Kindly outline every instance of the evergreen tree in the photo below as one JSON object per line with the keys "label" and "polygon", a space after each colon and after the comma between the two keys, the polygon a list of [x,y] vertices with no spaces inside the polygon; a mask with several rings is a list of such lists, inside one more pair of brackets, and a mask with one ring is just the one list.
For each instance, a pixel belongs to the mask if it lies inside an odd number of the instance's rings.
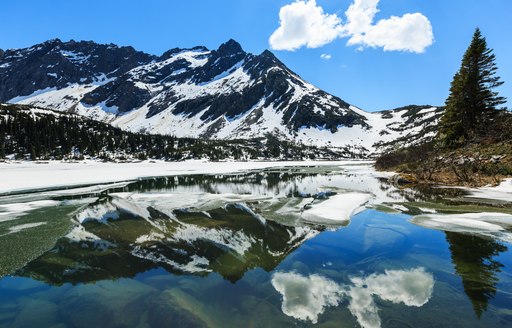
{"label": "evergreen tree", "polygon": [[463,56],[461,67],[455,75],[451,84],[450,94],[446,102],[446,109],[440,123],[438,139],[444,146],[457,146],[467,141],[476,135],[480,127],[495,114],[498,107],[506,102],[505,98],[498,95],[493,89],[504,84],[496,74],[497,68],[495,61],[495,56],[492,49],[488,48],[486,40],[477,27],[470,45]]}

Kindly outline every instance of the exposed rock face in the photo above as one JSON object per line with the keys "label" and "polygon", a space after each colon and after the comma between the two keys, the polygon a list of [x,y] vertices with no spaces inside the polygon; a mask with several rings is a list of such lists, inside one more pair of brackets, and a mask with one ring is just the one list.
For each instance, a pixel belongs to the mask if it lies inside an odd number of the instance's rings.
{"label": "exposed rock face", "polygon": [[22,103],[85,115],[136,132],[171,134],[183,137],[226,138],[230,139],[259,137],[271,133],[287,139],[294,139],[308,144],[347,147],[364,152],[376,151],[375,143],[387,144],[398,138],[407,138],[408,122],[400,132],[392,131],[386,137],[379,133],[375,118],[394,121],[397,117],[364,112],[306,82],[290,70],[269,51],[256,55],[246,53],[236,41],[230,40],[215,50],[199,47],[188,49],[171,49],[159,57],[139,52],[130,47],[97,44],[93,42],[63,42],[56,39],[24,49],[0,51],[0,102]]}
{"label": "exposed rock face", "polygon": [[73,83],[82,84],[90,84],[116,78],[133,68],[153,60],[154,56],[148,55],[137,51],[131,47],[120,47],[113,45],[100,45],[93,42],[78,42],[72,41],[64,43],[58,39],[53,39],[26,49],[10,50],[0,53],[0,101],[7,101],[15,97],[29,95],[36,91],[51,88],[61,89]]}

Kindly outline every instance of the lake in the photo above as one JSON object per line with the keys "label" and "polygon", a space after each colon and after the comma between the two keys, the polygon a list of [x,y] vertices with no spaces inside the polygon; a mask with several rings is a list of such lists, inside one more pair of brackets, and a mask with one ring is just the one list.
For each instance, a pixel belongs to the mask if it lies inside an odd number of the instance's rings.
{"label": "lake", "polygon": [[0,196],[0,327],[380,327],[512,327],[512,206],[511,201],[470,197],[463,189],[425,187],[403,188],[390,182],[389,175],[373,171],[368,164],[338,166],[283,167],[226,174],[200,174],[143,179],[130,182],[13,194]]}

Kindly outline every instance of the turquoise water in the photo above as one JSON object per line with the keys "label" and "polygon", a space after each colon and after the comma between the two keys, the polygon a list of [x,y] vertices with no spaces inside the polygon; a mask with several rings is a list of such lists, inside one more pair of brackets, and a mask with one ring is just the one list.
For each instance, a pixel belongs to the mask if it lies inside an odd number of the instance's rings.
{"label": "turquoise water", "polygon": [[[409,223],[411,217],[437,205],[437,213],[447,213],[493,207],[466,203],[438,191],[402,190],[365,171],[309,168],[305,169],[264,171],[233,175],[174,177],[142,181],[96,193],[31,195],[16,198],[31,201],[46,197],[59,205],[28,210],[0,223],[0,240],[2,276],[0,280],[0,327],[359,327],[510,327],[512,323],[512,245],[505,240],[475,233],[462,233],[428,229]],[[308,222],[301,219],[304,202],[323,203],[313,197],[319,190],[335,191],[338,195],[353,191],[373,193],[374,199],[347,222]],[[403,208],[398,212],[391,200],[399,201]],[[506,205],[496,211],[511,211]],[[3,204],[14,201],[4,196]]]}

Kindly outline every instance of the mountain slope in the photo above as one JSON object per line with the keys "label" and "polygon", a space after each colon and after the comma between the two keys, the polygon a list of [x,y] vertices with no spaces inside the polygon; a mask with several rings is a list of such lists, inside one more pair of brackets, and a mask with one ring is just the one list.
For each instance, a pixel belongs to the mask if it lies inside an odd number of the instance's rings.
{"label": "mountain slope", "polygon": [[134,133],[122,130],[105,123],[78,115],[21,105],[0,104],[0,162],[5,158],[38,160],[57,159],[81,159],[86,158],[117,161],[150,159],[179,160],[190,159],[229,160],[282,159],[280,160],[331,159],[348,158],[353,156],[347,149],[331,149],[306,146],[287,141],[281,141],[271,136],[256,139],[214,140],[191,138],[180,138],[162,135]]}
{"label": "mountain slope", "polygon": [[106,122],[129,131],[157,134],[169,134],[181,137],[232,139],[261,137],[269,133],[281,138],[318,146],[350,147],[353,151],[363,154],[373,153],[401,138],[408,142],[409,129],[416,130],[418,122],[414,120],[397,130],[387,125],[401,125],[402,117],[381,113],[367,113],[307,83],[290,70],[269,51],[256,55],[245,52],[237,42],[230,40],[214,51],[203,47],[169,50],[159,57],[138,52],[132,48],[83,42],[52,40],[26,49],[10,50],[0,54],[0,101],[32,105],[75,113]]}

